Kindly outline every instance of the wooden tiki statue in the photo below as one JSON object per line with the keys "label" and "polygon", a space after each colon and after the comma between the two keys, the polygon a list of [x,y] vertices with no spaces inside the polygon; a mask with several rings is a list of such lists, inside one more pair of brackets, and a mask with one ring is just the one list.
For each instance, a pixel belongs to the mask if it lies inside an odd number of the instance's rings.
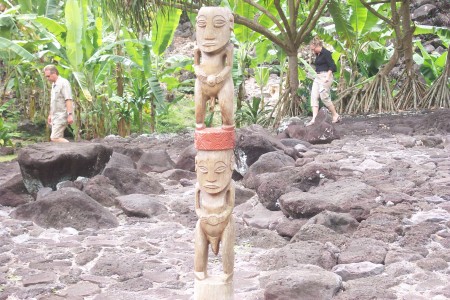
{"label": "wooden tiki statue", "polygon": [[[194,51],[194,67],[197,78],[195,85],[195,111],[196,121],[195,144],[197,151],[195,162],[197,177],[197,184],[195,190],[195,208],[198,219],[195,230],[195,254],[194,263],[195,285],[195,300],[225,300],[234,299],[233,292],[235,225],[232,213],[234,207],[235,197],[234,183],[231,178],[234,166],[234,147],[235,143],[233,102],[234,90],[231,74],[233,53],[233,45],[229,42],[231,32],[233,28],[233,15],[229,9],[220,7],[202,7],[199,11],[197,18],[197,45]],[[218,128],[205,128],[206,102],[210,101],[213,106],[217,99],[220,106],[222,121],[222,126]],[[210,275],[207,270],[209,247],[216,256],[221,250],[223,274]]]}
{"label": "wooden tiki statue", "polygon": [[222,117],[222,128],[228,130],[234,130],[233,98],[234,88],[231,73],[233,65],[233,45],[230,41],[230,36],[233,29],[234,21],[233,15],[229,9],[221,7],[202,7],[198,13],[196,25],[196,34],[197,44],[194,50],[194,68],[196,76],[195,89],[195,105],[196,129],[200,130],[205,128],[204,119],[205,121],[206,104],[209,99],[211,106],[218,100]]}

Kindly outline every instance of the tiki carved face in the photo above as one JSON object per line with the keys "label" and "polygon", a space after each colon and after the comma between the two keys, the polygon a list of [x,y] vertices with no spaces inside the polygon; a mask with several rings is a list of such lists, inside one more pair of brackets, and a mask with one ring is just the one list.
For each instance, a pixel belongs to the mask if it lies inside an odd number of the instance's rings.
{"label": "tiki carved face", "polygon": [[202,191],[211,194],[216,194],[224,190],[230,182],[234,165],[234,155],[233,150],[224,150],[222,151],[198,151],[195,161],[197,176],[197,180]]}
{"label": "tiki carved face", "polygon": [[198,13],[196,25],[196,32],[197,44],[201,51],[209,53],[212,53],[222,49],[226,46],[230,39],[231,31],[233,30],[234,20],[232,13],[228,8],[220,7],[202,7]]}

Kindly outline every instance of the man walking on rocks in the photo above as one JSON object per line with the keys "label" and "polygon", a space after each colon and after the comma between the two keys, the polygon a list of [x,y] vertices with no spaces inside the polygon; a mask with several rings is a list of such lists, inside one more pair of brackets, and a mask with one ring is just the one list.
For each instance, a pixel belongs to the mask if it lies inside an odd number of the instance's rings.
{"label": "man walking on rocks", "polygon": [[51,127],[51,134],[50,138],[52,142],[68,142],[68,140],[64,138],[64,132],[67,125],[73,123],[73,108],[71,87],[67,79],[60,76],[56,66],[52,65],[47,65],[44,69],[44,76],[52,83],[51,96],[50,111],[47,122]]}

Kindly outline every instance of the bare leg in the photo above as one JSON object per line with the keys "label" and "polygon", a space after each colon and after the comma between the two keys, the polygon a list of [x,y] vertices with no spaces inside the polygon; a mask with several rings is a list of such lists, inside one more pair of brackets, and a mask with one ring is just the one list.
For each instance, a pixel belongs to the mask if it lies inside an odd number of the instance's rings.
{"label": "bare leg", "polygon": [[313,81],[313,85],[311,91],[311,103],[312,113],[313,115],[311,121],[306,124],[306,126],[310,126],[310,125],[314,124],[315,120],[319,110],[319,99],[320,83],[318,78],[317,78]]}
{"label": "bare leg", "polygon": [[313,124],[314,124],[316,118],[319,110],[319,107],[317,106],[312,106],[312,111],[313,115],[311,121],[306,124],[308,126],[312,125]]}
{"label": "bare leg", "polygon": [[222,261],[224,276],[224,281],[228,282],[232,279],[234,267],[234,255],[235,233],[235,224],[233,216],[231,216],[229,222],[224,231],[222,235]]}
{"label": "bare leg", "polygon": [[201,228],[200,221],[199,219],[196,224],[195,233],[195,250],[194,265],[194,269],[195,277],[199,280],[204,280],[207,276],[207,272],[206,267],[207,269],[208,249],[209,244],[205,235]]}
{"label": "bare leg", "polygon": [[337,123],[340,119],[340,117],[338,113],[336,111],[334,104],[331,104],[328,106],[327,107],[330,111],[332,115],[332,121],[333,123]]}

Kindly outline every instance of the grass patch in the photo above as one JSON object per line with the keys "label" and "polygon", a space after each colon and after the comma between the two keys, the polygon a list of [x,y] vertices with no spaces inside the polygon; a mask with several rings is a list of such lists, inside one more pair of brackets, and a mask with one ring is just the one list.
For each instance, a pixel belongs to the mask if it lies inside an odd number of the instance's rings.
{"label": "grass patch", "polygon": [[18,155],[17,154],[14,154],[10,155],[0,156],[0,163],[3,162],[9,162],[17,158]]}
{"label": "grass patch", "polygon": [[157,120],[156,132],[161,133],[176,133],[184,131],[189,128],[195,128],[195,104],[193,99],[185,97],[183,99],[174,104],[170,106],[167,113],[158,117]]}

